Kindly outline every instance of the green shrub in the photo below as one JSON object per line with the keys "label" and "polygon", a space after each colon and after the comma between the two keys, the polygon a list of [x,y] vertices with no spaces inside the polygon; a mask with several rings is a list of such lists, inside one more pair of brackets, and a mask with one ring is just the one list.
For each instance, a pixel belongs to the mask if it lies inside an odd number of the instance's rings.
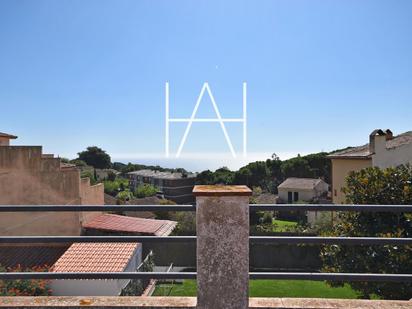
{"label": "green shrub", "polygon": [[149,197],[151,196],[155,196],[158,190],[157,189],[157,188],[152,185],[148,184],[145,184],[138,186],[136,190],[135,191],[135,196],[139,198]]}
{"label": "green shrub", "polygon": [[[389,245],[377,246],[355,246],[331,245],[323,247],[321,255],[323,262],[323,270],[329,272],[389,273],[410,273],[412,268],[412,246]],[[358,172],[351,172],[346,180],[346,186],[344,190],[348,203],[363,205],[367,204],[406,205],[412,205],[412,170],[410,166],[400,166],[396,168],[380,169],[375,167],[362,170]],[[403,213],[340,212],[332,230],[328,235],[334,236],[357,237],[412,237],[412,215]],[[360,291],[363,297],[370,297],[375,294],[386,299],[410,299],[412,295],[412,283],[364,282],[351,282],[350,285],[356,290]]]}

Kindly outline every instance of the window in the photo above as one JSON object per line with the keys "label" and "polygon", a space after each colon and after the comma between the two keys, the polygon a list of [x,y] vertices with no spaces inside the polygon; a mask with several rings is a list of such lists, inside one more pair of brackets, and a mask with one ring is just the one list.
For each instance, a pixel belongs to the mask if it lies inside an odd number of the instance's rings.
{"label": "window", "polygon": [[299,192],[294,192],[294,202],[297,202],[299,199]]}
{"label": "window", "polygon": [[288,203],[292,203],[293,199],[292,201],[292,192],[288,192]]}

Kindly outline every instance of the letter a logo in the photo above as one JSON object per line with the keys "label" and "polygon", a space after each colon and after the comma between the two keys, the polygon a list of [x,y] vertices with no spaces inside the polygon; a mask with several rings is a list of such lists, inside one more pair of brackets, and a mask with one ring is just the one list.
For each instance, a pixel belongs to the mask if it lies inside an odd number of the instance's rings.
{"label": "letter a logo", "polygon": [[[187,125],[176,154],[176,158],[180,157],[188,135],[191,129],[193,122],[202,122],[219,123],[228,146],[233,158],[236,158],[236,153],[233,147],[233,145],[226,129],[225,122],[239,122],[243,123],[243,156],[246,157],[246,150],[247,134],[246,136],[247,122],[246,106],[247,102],[246,99],[247,85],[245,81],[243,84],[243,118],[222,118],[218,107],[208,83],[204,83],[190,118],[169,118],[169,83],[166,81],[165,88],[165,153],[166,157],[169,157],[169,127],[171,122],[186,122]],[[203,97],[206,91],[211,101],[216,117],[217,118],[196,118],[197,112]]]}

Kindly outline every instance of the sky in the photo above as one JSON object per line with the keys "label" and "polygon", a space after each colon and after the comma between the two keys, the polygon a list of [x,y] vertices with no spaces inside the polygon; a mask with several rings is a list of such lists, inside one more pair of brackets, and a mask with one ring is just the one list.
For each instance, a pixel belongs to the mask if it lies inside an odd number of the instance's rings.
{"label": "sky", "polygon": [[[155,1],[117,1],[99,0],[21,1],[1,0],[0,5],[0,131],[18,135],[15,145],[43,145],[45,152],[71,158],[88,146],[95,145],[105,149],[116,161],[158,164],[170,167],[181,166],[193,170],[214,169],[225,165],[235,169],[247,162],[267,158],[274,152],[284,159],[300,154],[332,150],[366,143],[370,132],[376,128],[390,128],[396,135],[412,129],[412,1],[325,0],[245,1]],[[232,157],[219,123],[193,123],[179,159],[174,158],[187,123],[170,123],[170,159],[165,158],[165,82],[169,82],[170,118],[190,118],[203,85],[207,82],[223,118],[242,118],[242,83],[247,82],[247,158],[242,157],[242,123],[224,123],[237,155],[236,160]],[[200,102],[197,118],[217,118],[210,99],[206,94]]]}

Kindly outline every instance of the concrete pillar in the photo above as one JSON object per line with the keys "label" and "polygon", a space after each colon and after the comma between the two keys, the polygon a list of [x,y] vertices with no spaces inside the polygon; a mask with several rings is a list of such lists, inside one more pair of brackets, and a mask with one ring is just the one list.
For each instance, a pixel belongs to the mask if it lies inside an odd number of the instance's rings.
{"label": "concrete pillar", "polygon": [[194,187],[193,193],[196,197],[197,209],[196,213],[197,236],[197,309],[248,309],[248,293],[249,251],[249,196],[253,193],[247,186],[217,186],[201,185]]}

